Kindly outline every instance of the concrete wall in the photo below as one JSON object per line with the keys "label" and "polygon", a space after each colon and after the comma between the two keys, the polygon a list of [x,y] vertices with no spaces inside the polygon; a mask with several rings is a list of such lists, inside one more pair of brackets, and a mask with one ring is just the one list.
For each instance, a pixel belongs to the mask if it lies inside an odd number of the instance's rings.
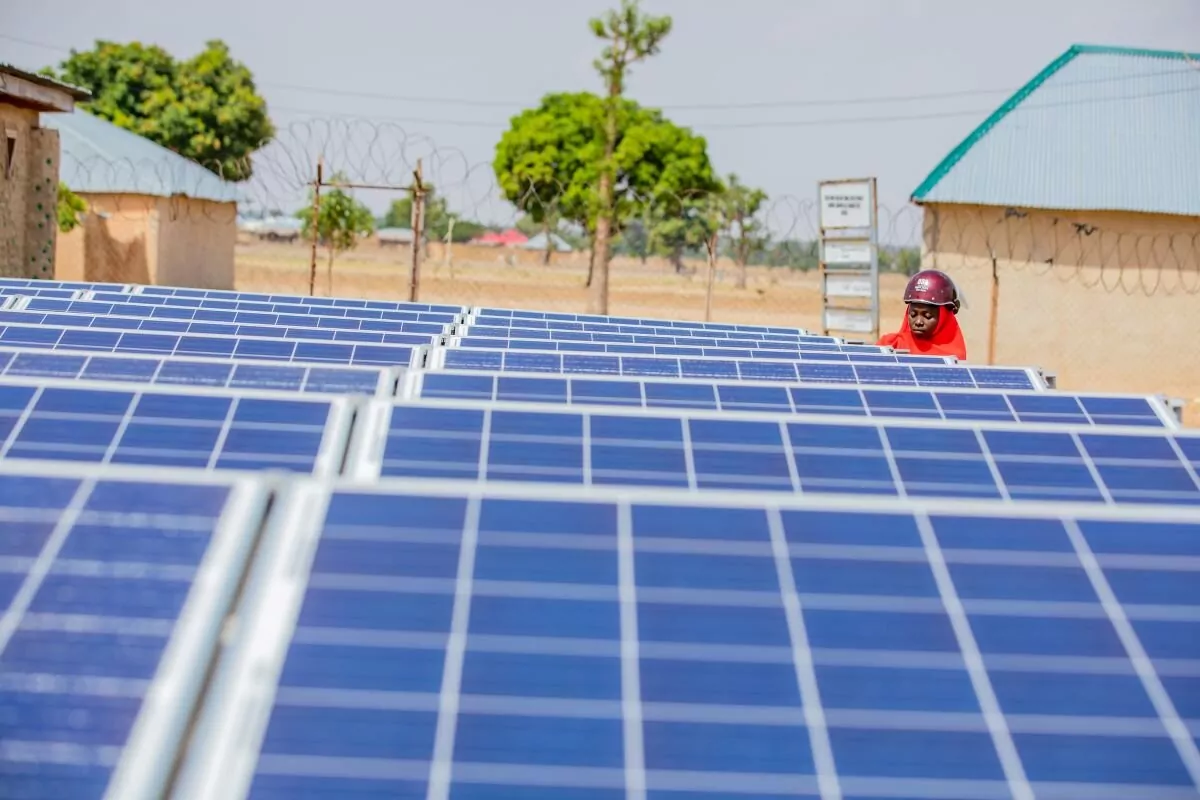
{"label": "concrete wall", "polygon": [[61,280],[105,281],[183,286],[216,289],[232,289],[234,284],[234,253],[236,242],[236,211],[233,203],[217,203],[187,198],[163,198],[144,195],[117,195],[87,194],[82,196],[90,206],[82,226],[59,238],[55,276]]}
{"label": "concrete wall", "polygon": [[962,205],[932,205],[925,207],[923,264],[949,272],[963,291],[969,305],[960,316],[971,362],[987,362],[993,253],[999,282],[994,362],[1001,364],[1035,365],[1057,374],[1060,389],[1164,393],[1186,401],[1187,423],[1200,426],[1200,218],[1118,212],[1071,213],[1024,210],[1006,214],[1005,209]]}
{"label": "concrete wall", "polygon": [[[37,112],[0,104],[0,275],[8,277],[48,277],[52,274],[57,226],[56,210],[59,155],[59,141],[57,131],[39,128]],[[15,134],[16,142],[11,165],[7,153],[7,139],[10,132]]]}

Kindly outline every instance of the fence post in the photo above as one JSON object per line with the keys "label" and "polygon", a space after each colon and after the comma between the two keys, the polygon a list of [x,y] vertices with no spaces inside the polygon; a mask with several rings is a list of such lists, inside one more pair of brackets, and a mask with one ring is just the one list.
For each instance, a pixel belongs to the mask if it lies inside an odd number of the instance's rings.
{"label": "fence post", "polygon": [[318,156],[316,168],[316,177],[313,183],[314,191],[313,195],[312,216],[310,222],[312,233],[312,238],[310,260],[310,275],[309,286],[310,296],[315,296],[315,281],[317,269],[317,257],[320,235],[320,193],[323,180],[323,156]]}
{"label": "fence post", "polygon": [[992,273],[992,279],[990,293],[990,312],[988,342],[988,365],[995,365],[995,352],[998,322],[999,285],[997,260],[993,252],[991,259]]}
{"label": "fence post", "polygon": [[418,159],[414,174],[411,228],[413,236],[413,241],[411,249],[412,261],[409,284],[408,300],[413,303],[419,298],[421,256],[424,222],[424,207],[425,191],[422,175],[422,160]]}
{"label": "fence post", "polygon": [[711,322],[712,305],[716,268],[716,258],[717,252],[718,234],[714,232],[706,239],[706,245],[708,260],[708,269],[705,306],[705,311],[704,322]]}

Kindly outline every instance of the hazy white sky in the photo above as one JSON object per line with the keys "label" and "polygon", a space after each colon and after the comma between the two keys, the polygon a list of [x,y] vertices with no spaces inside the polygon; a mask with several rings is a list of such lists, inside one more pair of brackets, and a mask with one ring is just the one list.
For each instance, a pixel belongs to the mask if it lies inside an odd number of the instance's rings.
{"label": "hazy white sky", "polygon": [[[706,136],[715,166],[795,202],[812,202],[819,179],[877,175],[882,207],[897,209],[935,164],[1008,95],[1074,42],[1168,49],[1200,50],[1200,3],[1195,0],[1011,0],[985,3],[957,0],[746,0],[706,3],[699,0],[646,0],[648,11],[672,14],[676,26],[659,57],[635,69],[629,94]],[[209,38],[223,38],[254,73],[278,123],[337,114],[381,119],[461,154],[461,163],[485,165],[510,116],[548,91],[601,88],[590,63],[599,50],[585,23],[616,0],[340,0],[336,2],[232,0],[181,3],[170,0],[0,0],[4,24],[0,41],[0,59],[35,68],[58,61],[69,47],[86,48],[97,38],[156,42],[181,57],[194,53]],[[387,98],[356,96],[346,92],[392,96]]]}

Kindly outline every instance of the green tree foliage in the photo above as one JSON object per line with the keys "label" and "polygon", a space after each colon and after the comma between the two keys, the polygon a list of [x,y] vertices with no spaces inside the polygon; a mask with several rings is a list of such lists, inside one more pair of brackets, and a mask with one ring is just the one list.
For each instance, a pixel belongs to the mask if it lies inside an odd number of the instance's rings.
{"label": "green tree foliage", "polygon": [[736,173],[728,176],[721,200],[722,227],[731,244],[731,252],[738,268],[737,273],[736,288],[747,288],[747,266],[752,255],[766,246],[768,240],[763,223],[755,218],[768,198],[765,191],[742,184]]}
{"label": "green tree foliage", "polygon": [[[369,208],[358,201],[351,195],[339,188],[333,188],[321,193],[316,223],[316,230],[320,241],[327,249],[329,270],[331,271],[336,254],[355,248],[362,238],[374,232],[374,219]],[[311,239],[313,235],[314,215],[314,196],[310,189],[308,205],[296,213],[296,217],[302,221],[302,232],[305,237]],[[330,178],[330,183],[346,182],[345,176],[338,174]]]}
{"label": "green tree foliage", "polygon": [[162,48],[134,42],[123,44],[100,40],[90,51],[75,51],[55,69],[45,70],[51,76],[88,89],[94,98],[81,107],[95,115],[142,136],[198,163],[227,180],[240,181],[251,177],[250,155],[270,141],[276,131],[267,114],[266,101],[258,94],[249,68],[231,57],[228,47],[220,40],[207,41],[205,49],[190,59],[178,61]]}
{"label": "green tree foliage", "polygon": [[603,314],[608,310],[608,278],[610,238],[613,221],[618,211],[614,202],[617,166],[616,157],[623,92],[627,75],[632,66],[658,53],[662,42],[673,28],[670,16],[652,16],[641,13],[637,0],[621,0],[621,7],[589,22],[594,36],[606,44],[594,65],[606,88],[604,107],[604,148],[599,171],[597,207],[593,254],[594,279],[591,283],[588,301],[588,312]]}
{"label": "green tree foliage", "polygon": [[81,215],[87,211],[87,202],[71,191],[65,183],[60,181],[57,192],[57,222],[60,232],[68,233],[77,227],[81,222]]}
{"label": "green tree foliage", "polygon": [[[537,107],[515,116],[497,146],[493,167],[504,196],[542,230],[555,231],[561,222],[576,226],[593,237],[595,267],[599,267],[597,231],[601,210],[597,189],[606,147],[605,100],[591,93],[548,94]],[[720,189],[707,154],[707,142],[688,129],[675,125],[659,112],[622,99],[619,108],[616,144],[611,157],[614,178],[610,199],[610,233],[619,234],[633,222],[641,256],[648,252],[651,229],[674,216],[681,220],[694,216],[694,202]]]}
{"label": "green tree foliage", "polygon": [[[426,184],[427,190],[425,197],[425,235],[427,239],[445,242],[449,233],[450,240],[455,243],[466,242],[490,229],[486,226],[475,221],[464,219],[449,210],[446,199],[436,194],[435,188],[430,184]],[[380,227],[410,229],[412,225],[413,197],[409,194],[391,203],[380,222]]]}

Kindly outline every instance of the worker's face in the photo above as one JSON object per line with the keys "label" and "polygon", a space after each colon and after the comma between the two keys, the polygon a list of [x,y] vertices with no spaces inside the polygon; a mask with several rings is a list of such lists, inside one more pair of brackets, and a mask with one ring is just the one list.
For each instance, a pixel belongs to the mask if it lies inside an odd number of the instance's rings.
{"label": "worker's face", "polygon": [[915,303],[908,305],[908,319],[910,328],[915,336],[919,338],[926,338],[932,335],[937,326],[941,309],[937,306]]}

